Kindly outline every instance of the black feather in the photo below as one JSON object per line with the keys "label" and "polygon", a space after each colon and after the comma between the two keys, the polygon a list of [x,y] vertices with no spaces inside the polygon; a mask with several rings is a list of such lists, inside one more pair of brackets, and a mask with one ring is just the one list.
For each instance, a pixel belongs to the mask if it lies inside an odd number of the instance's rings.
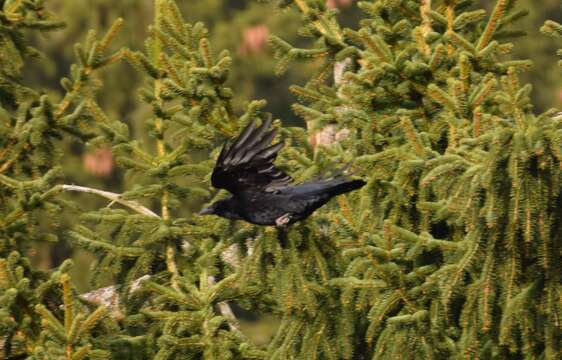
{"label": "black feather", "polygon": [[343,175],[343,171],[331,178],[312,181],[291,186],[293,179],[273,164],[279,151],[284,146],[283,142],[272,144],[277,132],[271,129],[272,121],[268,118],[262,122],[261,126],[257,126],[254,119],[231,144],[225,144],[220,153],[211,178],[213,187],[229,190],[232,196],[214,203],[209,207],[202,210],[201,214],[213,214],[232,219],[242,219],[255,224],[266,225],[287,225],[306,218],[317,209],[329,201],[332,197],[358,189],[365,185],[364,180],[352,180]]}

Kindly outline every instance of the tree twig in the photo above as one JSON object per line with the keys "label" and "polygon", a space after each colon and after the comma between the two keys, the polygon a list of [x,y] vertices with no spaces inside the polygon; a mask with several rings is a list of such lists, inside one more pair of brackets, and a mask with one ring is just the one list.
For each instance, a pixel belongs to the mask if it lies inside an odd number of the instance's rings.
{"label": "tree twig", "polygon": [[69,191],[89,193],[94,194],[101,196],[110,200],[114,203],[118,203],[131,209],[141,214],[153,217],[161,217],[155,213],[151,210],[143,206],[139,203],[135,201],[131,200],[127,200],[123,199],[121,194],[80,186],[72,185],[61,185],[61,189],[65,191]]}

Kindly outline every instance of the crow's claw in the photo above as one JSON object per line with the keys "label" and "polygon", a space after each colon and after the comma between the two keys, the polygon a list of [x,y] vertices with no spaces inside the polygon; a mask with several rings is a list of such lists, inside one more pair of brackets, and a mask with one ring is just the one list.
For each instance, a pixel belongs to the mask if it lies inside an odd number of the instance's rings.
{"label": "crow's claw", "polygon": [[284,227],[285,226],[289,223],[291,219],[291,215],[288,213],[285,214],[275,220],[276,226],[280,227]]}

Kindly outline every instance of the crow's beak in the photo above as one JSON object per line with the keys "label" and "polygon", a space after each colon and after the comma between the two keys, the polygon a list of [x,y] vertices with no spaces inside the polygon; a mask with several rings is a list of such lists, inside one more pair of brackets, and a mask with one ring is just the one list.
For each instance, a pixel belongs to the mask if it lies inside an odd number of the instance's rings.
{"label": "crow's beak", "polygon": [[214,213],[212,208],[210,207],[205,207],[207,208],[203,208],[198,214],[199,215],[209,215]]}

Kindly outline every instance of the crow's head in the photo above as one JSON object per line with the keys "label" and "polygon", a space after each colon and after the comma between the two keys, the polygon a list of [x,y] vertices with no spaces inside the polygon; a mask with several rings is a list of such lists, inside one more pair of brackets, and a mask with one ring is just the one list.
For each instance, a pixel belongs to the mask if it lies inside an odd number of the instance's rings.
{"label": "crow's head", "polygon": [[201,210],[198,214],[201,215],[215,215],[230,219],[236,220],[241,218],[236,211],[234,202],[231,196],[225,199],[216,201],[209,206]]}

